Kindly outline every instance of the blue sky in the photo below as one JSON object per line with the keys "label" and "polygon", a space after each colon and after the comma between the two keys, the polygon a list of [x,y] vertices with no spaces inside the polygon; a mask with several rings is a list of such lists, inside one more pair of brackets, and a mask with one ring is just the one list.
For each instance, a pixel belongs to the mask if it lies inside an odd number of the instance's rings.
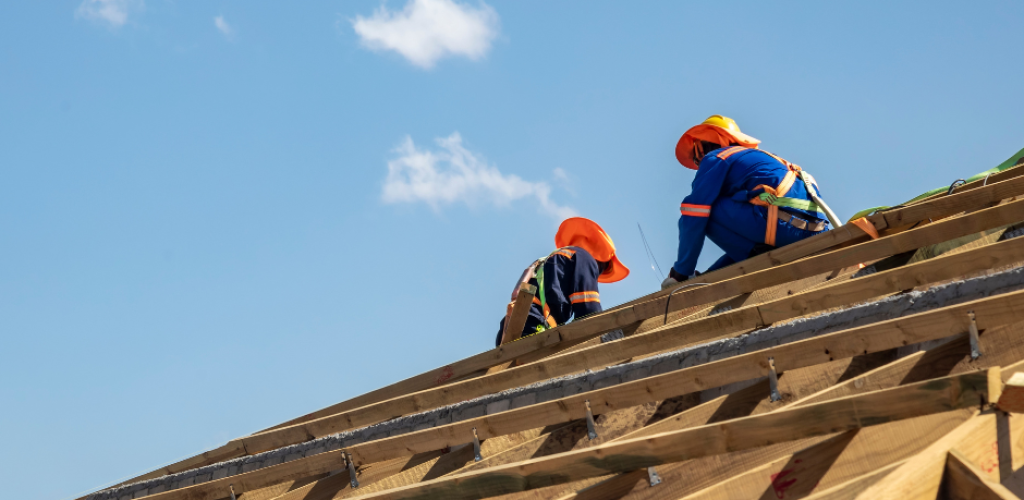
{"label": "blue sky", "polygon": [[[533,259],[550,251],[560,217],[573,212],[596,220],[611,234],[633,275],[600,291],[606,305],[654,292],[661,278],[651,269],[636,224],[641,224],[663,271],[674,257],[678,208],[693,176],[673,159],[674,143],[686,128],[717,112],[734,118],[767,149],[812,171],[832,207],[844,218],[864,207],[894,203],[997,165],[1024,146],[1021,98],[1024,4],[1017,2],[860,2],[845,6],[822,2],[585,2],[402,0],[276,2],[136,0],[71,0],[0,4],[0,435],[0,473],[6,498],[63,499],[221,444],[227,440],[489,348],[515,277]],[[709,244],[699,268],[709,265],[720,252]]]}

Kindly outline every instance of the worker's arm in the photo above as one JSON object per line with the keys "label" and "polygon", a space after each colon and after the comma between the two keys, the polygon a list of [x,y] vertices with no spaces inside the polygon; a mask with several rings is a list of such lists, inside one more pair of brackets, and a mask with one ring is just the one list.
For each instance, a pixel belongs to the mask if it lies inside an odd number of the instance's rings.
{"label": "worker's arm", "polygon": [[702,162],[693,181],[691,194],[686,197],[680,207],[681,215],[678,223],[679,233],[679,242],[677,259],[673,266],[675,274],[685,277],[693,276],[705,239],[707,226],[713,203],[719,198],[728,170],[728,164],[709,153]]}
{"label": "worker's arm", "polygon": [[597,280],[600,273],[600,269],[597,262],[586,252],[577,252],[572,282],[572,290],[568,297],[571,304],[573,317],[578,319],[588,315],[602,311]]}

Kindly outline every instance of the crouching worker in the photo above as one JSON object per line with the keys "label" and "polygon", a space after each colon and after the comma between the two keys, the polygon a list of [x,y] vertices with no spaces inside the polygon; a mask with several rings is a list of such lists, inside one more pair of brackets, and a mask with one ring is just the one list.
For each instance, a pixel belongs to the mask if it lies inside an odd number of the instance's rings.
{"label": "crouching worker", "polygon": [[669,276],[661,285],[665,289],[694,276],[696,264],[706,236],[726,253],[706,271],[711,271],[817,234],[828,229],[830,223],[837,224],[835,217],[821,199],[815,180],[798,166],[771,153],[757,149],[760,141],[743,133],[733,119],[714,114],[702,123],[687,130],[676,145],[676,157],[683,166],[697,171],[692,184],[692,191],[683,201],[680,208],[678,254]]}
{"label": "crouching worker", "polygon": [[[523,272],[512,293],[512,300],[500,325],[496,340],[498,345],[566,323],[572,318],[578,318],[601,311],[598,283],[611,283],[624,279],[630,272],[618,259],[613,241],[597,223],[585,218],[577,217],[567,219],[562,222],[555,236],[556,250],[547,256],[537,260]],[[537,292],[529,311],[525,327],[522,332],[505,332],[505,325],[511,314],[521,283],[528,283],[536,287]]]}

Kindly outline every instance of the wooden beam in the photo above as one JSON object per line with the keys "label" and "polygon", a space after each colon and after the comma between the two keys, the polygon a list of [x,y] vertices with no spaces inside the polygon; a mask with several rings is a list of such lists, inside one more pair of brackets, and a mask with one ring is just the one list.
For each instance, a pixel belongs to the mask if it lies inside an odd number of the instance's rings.
{"label": "wooden beam", "polygon": [[[740,416],[761,414],[791,403],[800,406],[960,373],[995,366],[1006,366],[1006,370],[1024,369],[1024,324],[1018,323],[988,330],[980,339],[981,351],[987,353],[977,360],[971,360],[967,335],[961,335],[951,341],[927,351],[922,351],[881,366],[876,365],[890,358],[878,356],[886,353],[873,354],[789,371],[781,374],[778,383],[783,400],[770,403],[766,381],[727,396],[723,396],[623,436],[619,440],[632,439],[668,431],[690,428]],[[664,482],[677,481],[688,485],[690,489],[676,492],[681,495],[694,492],[696,487],[707,486],[709,473],[695,478],[693,471],[718,473],[730,467],[722,462],[711,468],[695,467],[689,462],[658,467]],[[601,483],[596,489],[616,491],[638,483],[617,475]],[[620,497],[604,496],[591,492],[585,499],[608,499]],[[640,495],[647,488],[641,485],[628,498]],[[742,471],[754,464],[744,461]],[[846,380],[837,384],[840,376]],[[640,498],[649,498],[644,493]]]}
{"label": "wooden beam", "polygon": [[906,460],[878,468],[873,471],[852,479],[846,482],[816,493],[806,498],[809,500],[853,500],[863,491],[883,478],[896,469],[904,464]]}
{"label": "wooden beam", "polygon": [[998,461],[996,415],[990,411],[972,418],[944,437],[928,446],[924,451],[909,459],[902,465],[882,479],[859,494],[857,498],[880,500],[932,500],[937,497],[942,481],[949,451],[955,449],[962,453],[975,463],[984,464],[983,468],[989,470],[998,470]]}
{"label": "wooden beam", "polygon": [[759,467],[748,470],[728,480],[684,497],[687,500],[712,500],[742,498],[758,498],[767,492],[775,497],[795,500],[840,484],[884,466],[903,461],[926,448],[929,444],[943,437],[972,416],[977,410],[970,408],[961,410],[941,413],[850,431]]}
{"label": "wooden beam", "polygon": [[[638,304],[667,295],[669,292],[656,292],[632,302],[574,324],[566,325],[509,345],[479,354],[354,398],[288,421],[265,430],[288,426],[429,388],[452,378],[456,378],[527,354],[585,334],[579,330],[584,325],[592,336],[630,325],[638,320],[627,312],[632,304]],[[1024,177],[1000,182],[992,182],[983,188],[960,192],[922,204],[889,211],[870,218],[879,230],[886,228],[888,218],[898,225],[945,217],[966,210],[974,210],[1016,195],[1024,194]],[[800,259],[843,243],[867,238],[860,230],[847,228],[824,233],[752,258],[732,266],[701,276],[703,282],[717,282],[749,274]],[[564,330],[573,330],[572,335],[563,335]]]}
{"label": "wooden beam", "polygon": [[945,344],[928,350],[915,353],[851,379],[808,397],[796,404],[807,404],[889,388],[908,383],[916,382],[982,368],[1010,365],[1024,359],[1024,323],[1014,323],[989,329],[979,339],[979,346],[984,354],[976,360],[971,359],[967,334],[962,334]]}
{"label": "wooden beam", "polygon": [[443,498],[450,499],[482,498],[593,477],[695,458],[876,425],[936,413],[977,406],[987,396],[992,380],[999,381],[999,368],[960,375],[863,395],[695,428],[626,441],[435,480],[417,485],[359,497],[365,499]]}
{"label": "wooden beam", "polygon": [[[827,335],[632,382],[546,403],[354,446],[348,449],[358,464],[378,462],[401,456],[434,450],[463,443],[469,439],[471,428],[476,427],[482,439],[495,436],[584,417],[583,401],[588,399],[599,414],[619,408],[645,403],[649,399],[662,399],[738,381],[765,376],[767,355],[773,356],[780,370],[784,371],[829,361],[834,358],[849,357],[943,337],[967,328],[966,310],[976,310],[979,328],[984,331],[1008,323],[1020,321],[1017,304],[1024,298],[1024,292],[1016,292]],[[283,464],[297,467],[307,462],[306,476],[339,468],[336,461],[322,454]],[[258,475],[273,468],[254,471],[250,474]]]}
{"label": "wooden beam", "polygon": [[[965,303],[804,340],[606,388],[558,400],[354,446],[349,450],[359,463],[370,463],[456,445],[467,441],[472,428],[476,426],[481,439],[585,417],[583,401],[588,399],[596,414],[742,381],[767,376],[769,356],[774,358],[777,369],[783,371],[946,337],[966,331],[970,322],[967,311],[975,311],[978,328],[984,330],[1024,320],[1024,292],[1014,292]],[[338,417],[330,417],[304,425],[300,435],[287,437],[294,441],[305,439],[306,435],[327,435],[351,427],[351,422]]]}
{"label": "wooden beam", "polygon": [[[633,307],[597,315],[586,320],[571,323],[518,342],[510,343],[505,351],[497,353],[497,358],[487,362],[488,367],[512,359],[507,354],[526,354],[534,350],[521,342],[550,344],[569,340],[590,338],[610,330],[663,314],[665,310],[677,310],[725,299],[771,286],[909,250],[1024,219],[1024,200],[976,212],[967,216],[926,226],[885,238],[868,242],[790,264],[679,293],[674,296],[670,305],[667,298],[644,302]],[[384,402],[391,407],[384,410],[390,417],[422,409],[403,410],[395,400]],[[436,380],[442,383],[457,375],[455,368],[443,369]],[[336,405],[316,413],[322,416],[341,407]],[[1024,190],[1024,179],[1020,179],[1020,188]],[[475,371],[486,366],[474,366]],[[459,362],[462,367],[471,363]],[[311,418],[300,417],[303,422]],[[458,373],[466,372],[461,367]]]}
{"label": "wooden beam", "polygon": [[690,323],[655,331],[466,381],[294,426],[240,439],[251,454],[374,423],[399,415],[422,411],[511,388],[579,371],[589,367],[603,366],[644,353],[654,352],[719,337],[820,310],[916,286],[929,281],[946,279],[977,270],[1024,260],[1024,239],[1014,239],[967,252],[875,274],[827,288],[778,300],[767,304],[738,309]]}
{"label": "wooden beam", "polygon": [[1018,500],[1020,499],[988,474],[979,469],[977,465],[958,451],[953,449],[948,452],[945,475],[942,486],[943,497],[952,500]]}
{"label": "wooden beam", "polygon": [[499,454],[485,457],[482,461],[468,464],[464,467],[449,474],[451,475],[513,463],[538,457],[597,446],[601,444],[618,440],[635,430],[668,417],[682,409],[693,405],[697,399],[696,394],[629,407],[595,416],[595,430],[597,435],[596,439],[589,439],[586,420],[577,420],[535,438],[516,447],[510,448]]}
{"label": "wooden beam", "polygon": [[681,462],[657,466],[656,471],[662,482],[654,488],[650,486],[646,469],[616,475],[596,484],[578,489],[574,494],[567,495],[561,500],[648,500],[677,499],[735,476],[751,469],[835,437],[842,433],[836,433],[745,450],[702,457]]}
{"label": "wooden beam", "polygon": [[536,286],[526,283],[521,283],[510,313],[506,321],[502,339],[500,343],[503,344],[517,340],[521,337],[526,324],[531,306],[537,290]]}
{"label": "wooden beam", "polygon": [[1024,413],[1024,372],[1016,372],[1006,383],[1004,390],[998,401],[997,406],[1002,410],[1007,412]]}
{"label": "wooden beam", "polygon": [[[359,467],[357,473],[360,486],[353,490],[347,473],[331,476],[297,489],[275,498],[274,500],[330,500],[344,498],[366,492],[379,491],[440,477],[469,463],[473,463],[474,457],[472,446],[465,444],[460,447],[423,453]],[[548,430],[540,428],[484,440],[481,443],[481,453],[488,456],[501,453],[506,450],[530,441]]]}
{"label": "wooden beam", "polygon": [[[777,402],[770,402],[767,379],[726,396],[718,397],[689,409],[677,415],[629,433],[616,439],[620,441],[648,436],[662,432],[696,427],[730,419],[760,414],[775,410],[793,402],[795,398],[831,385],[844,378],[865,372],[892,358],[891,352],[859,356],[789,371],[780,375],[778,387],[783,399]],[[708,457],[659,467],[658,472],[664,484],[670,484],[676,498],[723,480],[737,472],[746,470],[818,442],[814,441],[795,448],[789,448],[793,443],[781,444],[787,448],[763,453]],[[573,498],[611,500],[625,495],[631,498],[656,498],[647,496],[647,481],[631,480],[628,473],[612,477],[589,489],[586,495],[579,491],[568,497]],[[589,484],[585,481],[568,485],[572,491],[585,489]],[[623,495],[608,495],[609,491],[624,491]],[[670,420],[673,425],[664,426]],[[702,465],[702,461],[714,464]]]}
{"label": "wooden beam", "polygon": [[[894,228],[931,220],[938,220],[961,212],[982,209],[1014,196],[1024,194],[1024,177],[1019,177],[1024,172],[1022,168],[1012,177],[995,183],[993,178],[987,186],[975,189],[958,191],[949,196],[933,199],[920,204],[887,210],[866,218],[881,232],[888,228]],[[701,276],[701,281],[711,283],[723,281],[799,260],[826,250],[854,242],[866,241],[868,236],[857,228],[846,225],[748,259]],[[669,290],[656,292],[629,302],[619,307],[627,307],[667,295]]]}
{"label": "wooden beam", "polygon": [[667,297],[638,304],[633,307],[635,315],[641,319],[664,314],[668,302],[668,310],[723,300],[736,295],[752,292],[761,288],[802,278],[917,249],[923,246],[944,242],[951,239],[1024,220],[1024,200],[1020,200],[927,225],[897,234],[814,256],[754,273],[700,287],[682,290],[673,295],[670,304]]}
{"label": "wooden beam", "polygon": [[[569,329],[559,328],[473,356],[291,420],[266,430],[280,428],[367,405],[446,383],[487,368],[524,356],[555,352],[563,347],[617,328],[628,328],[642,318],[637,318],[632,308],[628,305],[573,324]],[[965,210],[975,209],[1024,192],[1024,179],[1010,179],[983,187],[877,215],[871,219],[880,230],[891,222],[905,224],[916,221],[938,218]],[[828,232],[747,260],[742,263],[704,276],[703,281],[712,282],[743,275],[795,260],[836,245],[865,238],[862,234],[852,233],[848,228]],[[239,440],[234,440],[221,447],[131,479],[125,482],[133,482],[179,472],[245,455],[244,448]],[[646,302],[663,294],[656,293],[641,299]]]}
{"label": "wooden beam", "polygon": [[[981,338],[981,348],[987,355],[972,361],[966,335],[962,335],[943,345],[877,366],[895,353],[887,351],[784,372],[779,376],[778,386],[783,399],[777,402],[770,402],[766,381],[687,410],[675,416],[626,435],[621,439],[631,439],[669,431],[690,428],[740,416],[760,414],[790,404],[796,407],[889,388],[994,366],[1014,365],[1019,360],[1024,360],[1024,323],[990,329]],[[659,467],[659,474],[689,485],[690,489],[679,492],[680,496],[694,492],[696,488],[708,486],[708,475],[695,476],[695,469],[703,472],[709,469],[691,467],[691,461]],[[717,473],[728,465],[720,464],[710,471]],[[606,481],[611,485],[622,482],[618,477]],[[632,498],[644,491],[642,487],[628,497]],[[756,464],[744,463],[743,472]]]}

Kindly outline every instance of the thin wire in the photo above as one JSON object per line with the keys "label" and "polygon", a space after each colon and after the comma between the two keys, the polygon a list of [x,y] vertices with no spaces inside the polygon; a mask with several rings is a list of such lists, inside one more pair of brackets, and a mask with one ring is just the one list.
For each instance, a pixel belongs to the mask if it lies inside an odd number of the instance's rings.
{"label": "thin wire", "polygon": [[651,267],[653,272],[654,270],[659,280],[664,280],[665,275],[661,269],[655,258],[653,253],[650,248],[641,227],[640,223],[638,221],[637,225],[642,238],[643,243],[649,259],[652,263]]}

